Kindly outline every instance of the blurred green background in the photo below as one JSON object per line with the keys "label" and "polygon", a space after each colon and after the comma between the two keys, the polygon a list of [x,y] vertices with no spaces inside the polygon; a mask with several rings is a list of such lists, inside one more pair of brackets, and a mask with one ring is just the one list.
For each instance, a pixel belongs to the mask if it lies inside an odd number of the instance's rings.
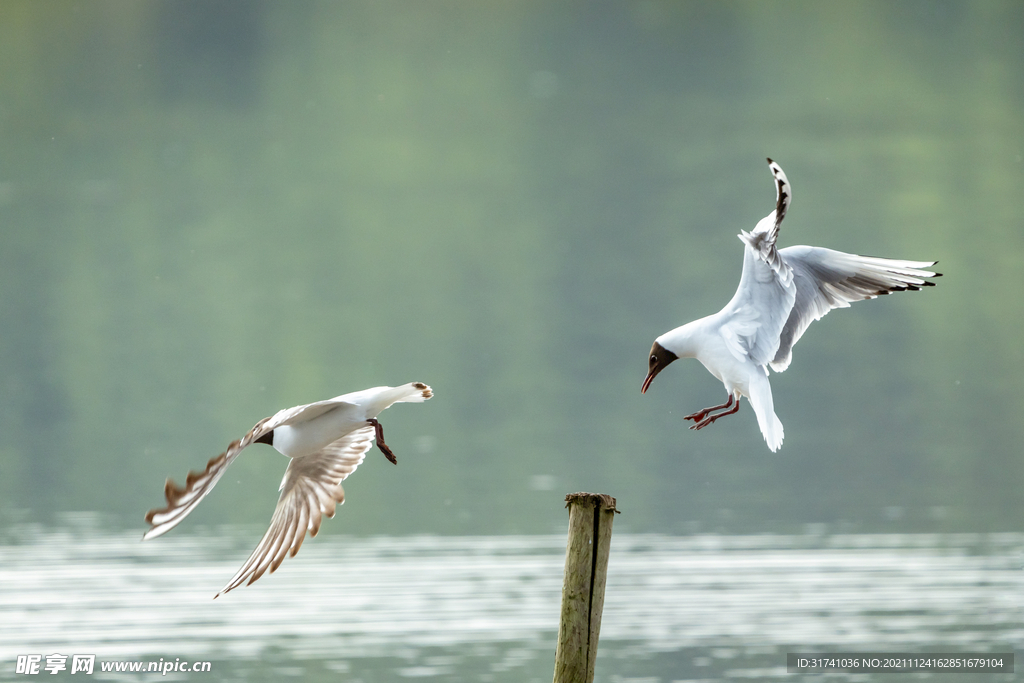
{"label": "blurred green background", "polygon": [[[164,477],[182,478],[275,410],[381,384],[427,381],[437,396],[425,405],[397,405],[382,416],[398,468],[374,451],[347,485],[348,501],[326,533],[547,533],[564,529],[563,492],[587,490],[613,494],[623,512],[616,529],[669,532],[793,530],[811,524],[861,531],[1015,530],[1024,523],[1022,292],[1024,288],[1024,4],[1018,1],[796,2],[249,2],[234,0],[6,1],[0,14],[0,512],[45,520],[60,510],[94,510],[143,529],[142,513],[161,504]],[[724,306],[737,284],[743,249],[735,236],[772,210],[776,195],[764,157],[779,160],[794,187],[794,201],[779,241],[896,258],[940,260],[937,288],[854,305],[815,324],[796,347],[792,368],[771,380],[787,439],[779,454],[767,451],[750,408],[697,434],[680,417],[724,398],[721,385],[694,360],[675,364],[641,397],[648,348],[659,333]],[[286,460],[268,448],[254,447],[182,527],[269,520]]]}

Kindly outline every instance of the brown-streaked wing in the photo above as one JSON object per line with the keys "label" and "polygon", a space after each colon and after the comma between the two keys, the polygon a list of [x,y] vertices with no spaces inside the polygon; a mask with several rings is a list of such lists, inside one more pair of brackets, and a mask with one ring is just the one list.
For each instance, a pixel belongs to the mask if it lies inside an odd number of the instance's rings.
{"label": "brown-streaked wing", "polygon": [[294,556],[301,546],[308,531],[312,537],[317,535],[324,515],[334,517],[336,505],[344,502],[344,491],[341,484],[361,463],[373,443],[375,432],[374,427],[367,425],[347,434],[314,454],[292,459],[281,483],[281,494],[268,530],[250,556],[237,573],[215,597],[234,589],[244,583],[251,584],[268,571],[273,573],[287,556]]}
{"label": "brown-streaked wing", "polygon": [[143,535],[143,541],[155,538],[171,530],[185,518],[212,489],[234,459],[248,446],[255,442],[275,427],[274,417],[261,420],[244,436],[239,440],[233,441],[223,453],[209,460],[203,472],[190,471],[187,476],[184,488],[180,487],[169,477],[164,484],[167,507],[149,510],[144,519],[153,526]]}

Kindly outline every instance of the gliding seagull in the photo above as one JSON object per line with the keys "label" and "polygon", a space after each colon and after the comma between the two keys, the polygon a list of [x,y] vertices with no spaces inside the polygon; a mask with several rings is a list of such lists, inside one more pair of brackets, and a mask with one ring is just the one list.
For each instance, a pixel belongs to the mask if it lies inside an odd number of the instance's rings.
{"label": "gliding seagull", "polygon": [[783,427],[774,410],[767,367],[781,373],[790,365],[793,348],[808,326],[835,308],[846,308],[853,302],[899,291],[915,290],[936,284],[925,279],[942,275],[925,270],[936,263],[864,257],[819,247],[799,246],[776,249],[776,240],[791,199],[791,187],[781,167],[769,158],[768,162],[777,186],[777,207],[748,233],[741,230],[739,237],[745,246],[740,283],[731,301],[717,313],[683,325],[658,337],[650,350],[649,371],[641,387],[644,394],[657,374],[677,358],[696,358],[725,385],[728,401],[684,417],[694,422],[690,429],[700,430],[724,416],[738,412],[740,396],[746,396],[753,407],[761,431],[770,450],[777,451],[783,440]]}
{"label": "gliding seagull", "polygon": [[397,402],[423,402],[432,397],[431,387],[419,382],[396,387],[377,387],[347,394],[323,401],[282,410],[258,422],[242,439],[232,442],[224,453],[210,460],[202,473],[190,471],[184,488],[179,488],[169,477],[165,483],[166,508],[150,510],[144,518],[153,526],[143,535],[143,540],[159,537],[179,524],[211,490],[240,452],[253,443],[268,444],[291,459],[279,488],[281,493],[268,530],[247,561],[231,580],[214,598],[246,582],[250,585],[268,570],[273,573],[287,555],[295,556],[308,532],[316,537],[324,515],[333,517],[336,505],[344,502],[344,491],[341,484],[361,463],[374,441],[389,461],[397,465],[397,459],[384,441],[382,426],[376,418],[385,409]]}

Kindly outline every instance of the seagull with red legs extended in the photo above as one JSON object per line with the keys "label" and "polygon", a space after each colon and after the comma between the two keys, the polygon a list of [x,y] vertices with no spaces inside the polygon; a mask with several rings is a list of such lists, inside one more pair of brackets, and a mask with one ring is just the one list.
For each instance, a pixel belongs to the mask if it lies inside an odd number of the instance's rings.
{"label": "seagull with red legs extended", "polygon": [[649,354],[649,370],[641,389],[644,394],[660,371],[679,358],[696,358],[726,387],[727,402],[685,416],[697,431],[739,410],[741,395],[749,399],[768,447],[774,452],[783,444],[783,425],[775,413],[767,368],[781,373],[790,365],[793,347],[813,321],[820,319],[833,309],[849,307],[850,303],[898,291],[915,290],[935,284],[927,279],[942,275],[928,270],[936,261],[911,261],[859,256],[824,248],[807,246],[775,247],[779,229],[791,201],[791,187],[780,165],[767,159],[777,187],[776,208],[749,232],[741,231],[739,238],[744,244],[744,256],[739,286],[730,302],[720,311],[667,332],[656,339]]}

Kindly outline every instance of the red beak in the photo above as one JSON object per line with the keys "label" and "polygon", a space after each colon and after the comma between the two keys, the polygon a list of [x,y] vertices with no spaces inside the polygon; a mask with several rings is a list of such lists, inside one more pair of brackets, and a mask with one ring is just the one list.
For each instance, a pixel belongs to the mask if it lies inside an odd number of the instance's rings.
{"label": "red beak", "polygon": [[642,385],[641,392],[643,394],[645,394],[652,382],[654,378],[660,371],[662,367],[656,367],[649,372],[644,381]]}

